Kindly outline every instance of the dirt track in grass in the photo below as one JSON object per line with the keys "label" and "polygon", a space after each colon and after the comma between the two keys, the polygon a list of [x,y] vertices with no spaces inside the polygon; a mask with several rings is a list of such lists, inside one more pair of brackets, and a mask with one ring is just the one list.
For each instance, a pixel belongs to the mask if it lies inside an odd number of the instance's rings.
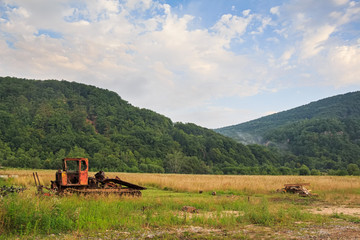
{"label": "dirt track in grass", "polygon": [[108,239],[292,239],[296,240],[305,239],[325,239],[340,239],[353,240],[360,239],[360,224],[346,222],[340,219],[335,219],[331,224],[321,225],[313,225],[300,222],[295,224],[294,228],[273,228],[254,225],[248,225],[232,230],[227,230],[215,228],[207,228],[196,226],[183,227],[179,228],[159,229],[155,230],[145,229],[143,231],[137,232],[115,231],[111,230],[99,233],[82,234],[56,235],[52,234],[44,239],[85,239],[89,240]]}

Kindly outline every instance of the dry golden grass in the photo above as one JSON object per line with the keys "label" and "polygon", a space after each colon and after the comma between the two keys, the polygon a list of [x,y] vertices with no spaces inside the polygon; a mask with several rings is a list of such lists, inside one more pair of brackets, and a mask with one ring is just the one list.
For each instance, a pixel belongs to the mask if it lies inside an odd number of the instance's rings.
{"label": "dry golden grass", "polygon": [[125,179],[143,184],[155,184],[161,188],[169,188],[182,191],[197,191],[201,190],[205,191],[228,190],[233,190],[244,191],[252,193],[268,193],[283,187],[287,183],[311,183],[309,188],[315,191],[323,191],[327,192],[336,191],[351,191],[357,188],[360,192],[360,177],[356,177],[348,176],[344,177],[336,176],[270,176],[226,175],[187,175],[165,174],[117,174]]}
{"label": "dry golden grass", "polygon": [[[106,177],[112,177],[119,176],[122,180],[141,185],[149,186],[152,185],[162,189],[166,188],[178,191],[196,192],[201,190],[204,191],[216,191],[225,190],[242,191],[253,194],[264,194],[272,192],[277,189],[282,188],[285,183],[310,183],[310,189],[316,192],[324,192],[341,194],[343,193],[360,195],[360,177],[350,176],[272,176],[214,175],[195,175],[173,174],[154,174],[132,173],[106,173]],[[55,180],[55,170],[25,170],[9,169],[7,170],[0,170],[0,174],[13,174],[19,176],[13,180],[16,183],[25,186],[34,185],[34,180],[32,174],[33,171],[37,171],[39,175],[41,183],[45,185],[49,185],[51,180]],[[95,173],[89,173],[89,176],[93,176]]]}

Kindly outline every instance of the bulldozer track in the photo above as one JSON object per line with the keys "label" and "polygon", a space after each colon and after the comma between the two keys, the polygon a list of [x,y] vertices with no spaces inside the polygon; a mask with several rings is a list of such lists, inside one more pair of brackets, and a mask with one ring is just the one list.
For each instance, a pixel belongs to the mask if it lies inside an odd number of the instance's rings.
{"label": "bulldozer track", "polygon": [[113,194],[121,196],[137,197],[141,197],[142,195],[141,191],[137,190],[129,189],[119,189],[115,188],[113,189],[109,188],[105,189],[80,189],[68,188],[63,191],[63,194],[67,195],[68,194],[72,194],[91,195],[106,195]]}

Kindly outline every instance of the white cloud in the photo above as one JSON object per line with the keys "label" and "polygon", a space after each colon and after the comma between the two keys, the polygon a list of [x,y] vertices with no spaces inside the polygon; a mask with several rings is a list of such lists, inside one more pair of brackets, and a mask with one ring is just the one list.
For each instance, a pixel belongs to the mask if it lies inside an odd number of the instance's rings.
{"label": "white cloud", "polygon": [[[278,54],[278,58],[273,58],[272,64],[281,71],[281,75],[291,74],[293,79],[298,76],[307,75],[309,80],[298,80],[306,85],[310,81],[317,86],[331,85],[339,87],[359,83],[355,76],[358,72],[356,65],[359,64],[357,55],[359,47],[355,44],[351,44],[352,40],[341,39],[348,36],[339,34],[346,29],[352,29],[345,25],[360,20],[360,8],[359,3],[344,1],[333,1],[334,4],[320,1],[305,0],[303,1],[293,1],[274,9],[269,10],[272,14],[280,11],[282,15],[274,31],[287,40],[283,50]],[[355,33],[349,31],[349,36]]]}
{"label": "white cloud", "polygon": [[333,0],[333,2],[337,5],[343,5],[349,2],[349,0]]}
{"label": "white cloud", "polygon": [[316,29],[310,29],[305,32],[303,41],[301,45],[301,54],[302,58],[308,58],[313,56],[317,54],[322,50],[324,49],[326,44],[325,41],[329,39],[331,33],[332,34],[335,30],[335,26],[325,25]]}
{"label": "white cloud", "polygon": [[322,64],[318,66],[320,73],[326,77],[325,79],[327,79],[326,84],[331,84],[339,87],[344,85],[359,84],[360,68],[360,41],[353,45],[349,45],[337,46],[330,50],[325,59],[321,60]]}
{"label": "white cloud", "polygon": [[214,25],[213,30],[224,40],[229,42],[226,45],[226,47],[230,47],[228,45],[233,38],[240,38],[241,35],[245,33],[246,28],[251,20],[251,16],[249,15],[245,15],[249,17],[246,18],[240,17],[233,15],[229,14],[226,14],[221,17],[221,19]]}
{"label": "white cloud", "polygon": [[270,8],[270,13],[276,15],[278,15],[279,17],[280,13],[279,8],[281,7],[277,6],[275,7]]}
{"label": "white cloud", "polygon": [[293,47],[287,50],[282,54],[280,59],[282,67],[283,66],[288,65],[289,61],[293,55],[295,51],[295,50]]}
{"label": "white cloud", "polygon": [[339,16],[337,19],[337,24],[342,25],[343,25],[350,22],[351,21],[359,21],[360,17],[360,3],[358,2],[352,2],[354,1],[350,2],[343,14],[340,12]]}
{"label": "white cloud", "polygon": [[249,15],[251,11],[252,10],[249,9],[245,10],[242,12],[245,17],[249,16]]}

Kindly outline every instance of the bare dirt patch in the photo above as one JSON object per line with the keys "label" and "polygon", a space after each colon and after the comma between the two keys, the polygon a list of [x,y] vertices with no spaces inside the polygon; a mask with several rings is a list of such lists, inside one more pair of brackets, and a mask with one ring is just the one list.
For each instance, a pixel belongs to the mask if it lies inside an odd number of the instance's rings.
{"label": "bare dirt patch", "polygon": [[309,225],[299,228],[292,229],[280,228],[273,229],[275,228],[253,225],[239,226],[239,228],[234,230],[228,230],[213,228],[207,228],[191,226],[163,231],[152,231],[141,235],[141,238],[150,239],[229,239],[292,239],[296,240],[305,239],[338,239],[355,240],[360,239],[360,228],[359,224],[348,223],[341,220],[335,220],[332,224],[326,225]]}
{"label": "bare dirt patch", "polygon": [[331,224],[323,225],[311,225],[304,228],[299,231],[294,232],[296,236],[295,240],[296,239],[338,239],[355,240],[360,239],[360,225],[352,223],[346,222],[340,219],[335,219]]}
{"label": "bare dirt patch", "polygon": [[74,234],[57,235],[53,234],[42,239],[50,239],[54,240],[63,239],[85,239],[89,240],[106,239],[188,239],[290,239],[297,240],[310,239],[319,240],[328,239],[360,240],[360,224],[350,223],[340,219],[335,219],[331,223],[315,225],[310,223],[302,222],[298,222],[292,227],[268,227],[250,224],[251,225],[239,225],[238,228],[232,229],[214,228],[210,227],[192,226],[151,229],[145,228],[141,231],[134,232],[128,231],[106,230],[105,232],[90,232],[86,234],[72,233]]}
{"label": "bare dirt patch", "polygon": [[318,207],[310,209],[309,210],[310,212],[316,214],[328,215],[339,214],[343,214],[358,217],[360,217],[360,207],[339,206],[320,206],[322,207]]}

